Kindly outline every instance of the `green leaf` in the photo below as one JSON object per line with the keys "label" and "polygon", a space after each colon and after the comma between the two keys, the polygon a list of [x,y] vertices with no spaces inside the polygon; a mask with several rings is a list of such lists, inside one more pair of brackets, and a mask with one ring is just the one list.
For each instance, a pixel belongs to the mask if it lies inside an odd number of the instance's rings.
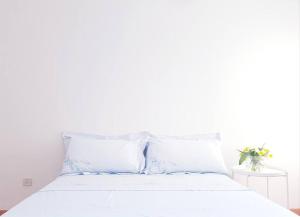
{"label": "green leaf", "polygon": [[242,153],[240,156],[239,163],[240,166],[247,158],[247,154],[246,153]]}

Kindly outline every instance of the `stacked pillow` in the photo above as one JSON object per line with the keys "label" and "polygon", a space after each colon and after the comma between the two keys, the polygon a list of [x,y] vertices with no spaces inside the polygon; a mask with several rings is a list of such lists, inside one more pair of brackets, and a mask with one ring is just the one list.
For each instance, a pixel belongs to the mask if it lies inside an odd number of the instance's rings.
{"label": "stacked pillow", "polygon": [[89,134],[73,133],[63,133],[63,139],[66,152],[62,174],[79,174],[90,173],[94,174],[109,173],[142,173],[151,174],[174,173],[182,172],[189,173],[209,173],[207,172],[226,174],[227,170],[225,166],[220,147],[221,145],[220,135],[217,133],[181,137],[169,136],[158,136],[152,135],[146,132],[135,133],[117,136],[109,136]]}
{"label": "stacked pillow", "polygon": [[63,133],[63,140],[66,151],[62,174],[72,174],[95,173],[141,173],[145,166],[145,160],[143,152],[147,143],[148,134],[143,132],[137,133],[118,136],[109,136],[89,134],[73,133]]}
{"label": "stacked pillow", "polygon": [[163,136],[154,136],[150,137],[147,152],[145,173],[149,174],[166,173],[186,172],[205,173],[209,172],[220,173],[227,173],[221,151],[221,143],[219,134],[203,134],[201,135],[181,137]]}

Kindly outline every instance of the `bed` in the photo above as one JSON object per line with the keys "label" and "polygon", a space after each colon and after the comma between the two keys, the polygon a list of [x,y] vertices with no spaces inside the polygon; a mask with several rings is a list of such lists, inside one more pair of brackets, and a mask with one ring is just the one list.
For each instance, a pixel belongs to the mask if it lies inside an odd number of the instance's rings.
{"label": "bed", "polygon": [[63,141],[66,152],[61,175],[54,181],[19,204],[9,211],[4,217],[197,217],[254,217],[291,217],[296,215],[288,210],[266,199],[253,191],[242,186],[230,179],[221,151],[221,138],[219,133],[213,133],[188,136],[159,136],[146,132],[141,132],[115,136],[75,133],[63,133]]}
{"label": "bed", "polygon": [[296,215],[284,208],[270,201],[251,190],[235,182],[226,175],[209,173],[203,174],[161,174],[151,175],[139,174],[73,175],[66,175],[60,176],[48,185],[32,195],[3,215],[5,217],[120,217],[221,217],[254,217],[292,217]]}

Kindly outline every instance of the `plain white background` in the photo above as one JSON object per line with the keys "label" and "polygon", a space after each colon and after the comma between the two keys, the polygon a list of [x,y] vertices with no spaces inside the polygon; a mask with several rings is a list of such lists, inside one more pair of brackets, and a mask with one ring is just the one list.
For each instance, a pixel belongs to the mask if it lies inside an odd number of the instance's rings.
{"label": "plain white background", "polygon": [[[179,135],[221,131],[224,139],[223,150],[228,168],[237,163],[238,158],[237,149],[247,145],[259,145],[265,142],[275,156],[270,163],[286,169],[290,172],[291,207],[299,207],[299,30],[299,0],[293,0],[154,0],[150,1],[140,0],[85,0],[54,0],[50,1],[30,0],[1,0],[0,5],[0,199],[0,208],[9,208],[25,197],[51,181],[58,175],[62,165],[63,151],[60,135],[63,130],[116,134],[144,130],[162,134]],[[271,183],[273,199],[284,205],[283,184],[276,180]],[[33,187],[22,187],[22,178],[33,178]]]}

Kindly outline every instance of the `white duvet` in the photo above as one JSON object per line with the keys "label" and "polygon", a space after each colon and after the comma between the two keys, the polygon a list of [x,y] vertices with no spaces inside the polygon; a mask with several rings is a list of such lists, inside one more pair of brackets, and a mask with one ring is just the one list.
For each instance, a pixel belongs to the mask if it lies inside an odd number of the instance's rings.
{"label": "white duvet", "polygon": [[296,215],[250,190],[238,184],[225,175],[209,174],[177,174],[175,175],[92,175],[70,176],[61,176],[47,186],[23,201],[4,215],[4,217],[197,217],[292,217]]}

